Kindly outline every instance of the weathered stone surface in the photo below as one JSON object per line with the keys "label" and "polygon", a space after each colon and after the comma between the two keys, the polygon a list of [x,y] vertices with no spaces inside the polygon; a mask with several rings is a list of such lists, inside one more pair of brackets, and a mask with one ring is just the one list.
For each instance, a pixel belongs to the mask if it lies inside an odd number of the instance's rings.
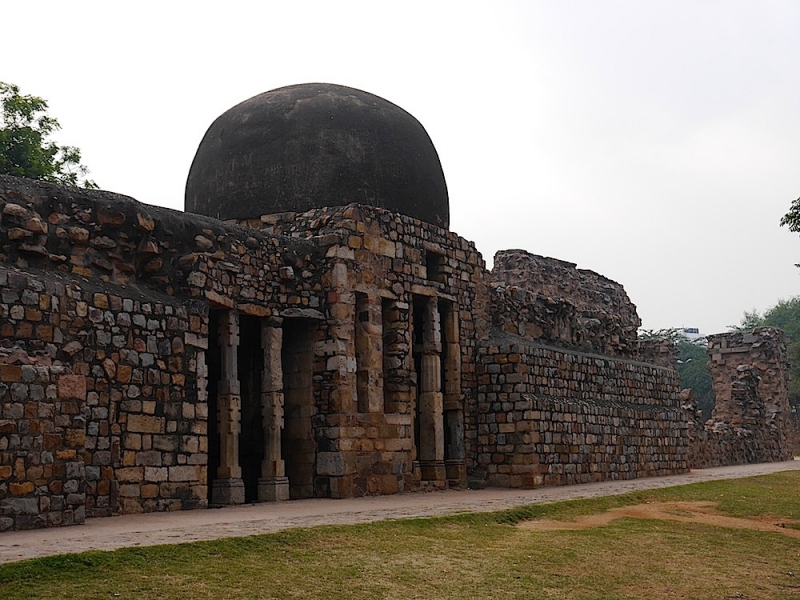
{"label": "weathered stone surface", "polygon": [[260,94],[228,110],[211,125],[198,149],[187,181],[185,210],[224,219],[257,219],[261,215],[295,211],[300,213],[329,206],[343,206],[355,202],[375,205],[446,228],[449,222],[449,204],[446,183],[437,153],[425,129],[414,117],[390,102],[363,91],[336,85],[315,83],[285,87]]}
{"label": "weathered stone surface", "polygon": [[688,442],[685,437],[686,417],[679,405],[677,373],[673,370],[616,358],[597,356],[517,341],[506,341],[501,338],[479,350],[478,425],[478,462],[472,480],[499,486],[524,487],[580,483],[610,479],[626,479],[688,471]]}
{"label": "weathered stone surface", "polygon": [[689,419],[689,430],[692,465],[699,468],[751,463],[790,460],[792,456],[791,437],[793,426],[788,398],[788,359],[782,331],[774,328],[757,328],[749,332],[737,332],[708,336],[709,367],[715,396],[715,404],[711,419],[704,423],[690,390],[684,390],[680,399]]}
{"label": "weathered stone surface", "polygon": [[591,271],[576,268],[575,264],[536,255],[520,250],[505,250],[496,253],[491,278],[496,294],[493,305],[493,324],[507,333],[533,341],[612,356],[635,357],[637,348],[637,331],[641,323],[636,310],[621,285]]}
{"label": "weathered stone surface", "polygon": [[82,401],[86,399],[86,378],[81,375],[62,375],[58,380],[58,397],[62,400],[70,400],[74,399]]}

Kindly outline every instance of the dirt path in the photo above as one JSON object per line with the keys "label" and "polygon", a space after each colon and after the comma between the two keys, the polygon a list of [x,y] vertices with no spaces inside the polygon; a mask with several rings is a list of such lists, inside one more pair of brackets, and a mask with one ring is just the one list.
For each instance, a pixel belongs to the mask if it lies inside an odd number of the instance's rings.
{"label": "dirt path", "polygon": [[774,532],[800,539],[800,530],[786,527],[797,523],[789,521],[783,522],[763,517],[748,519],[727,516],[715,509],[717,502],[669,502],[651,503],[614,508],[602,513],[581,516],[571,521],[558,521],[547,519],[540,519],[522,522],[518,526],[523,529],[546,531],[579,530],[607,525],[616,519],[625,518],[652,519],[704,524],[732,528]]}
{"label": "dirt path", "polygon": [[397,495],[340,500],[312,499],[270,504],[258,504],[227,508],[169,513],[157,513],[90,519],[83,526],[0,533],[0,564],[30,558],[91,550],[111,550],[122,547],[167,544],[258,534],[296,527],[307,527],[326,524],[349,524],[391,519],[432,516],[462,512],[489,512],[527,504],[619,494],[636,490],[653,489],[713,480],[738,478],[788,470],[800,470],[800,459],[781,463],[770,463],[698,470],[682,475],[524,490],[500,489],[469,490]]}

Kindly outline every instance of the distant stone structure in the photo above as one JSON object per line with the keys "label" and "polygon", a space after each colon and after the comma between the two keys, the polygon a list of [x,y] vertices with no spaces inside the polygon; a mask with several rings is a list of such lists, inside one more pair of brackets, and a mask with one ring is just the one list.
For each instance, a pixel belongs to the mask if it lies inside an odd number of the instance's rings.
{"label": "distant stone structure", "polygon": [[682,392],[682,402],[689,415],[690,463],[696,468],[788,460],[792,458],[791,434],[793,427],[788,396],[788,361],[782,330],[762,326],[749,332],[735,332],[708,336],[709,368],[716,400],[711,419],[704,423],[689,389]]}
{"label": "distant stone structure", "polygon": [[421,125],[404,110],[365,92],[324,84],[309,84],[267,92],[235,107],[214,122],[201,144],[187,183],[185,213],[147,205],[117,194],[0,177],[0,530],[79,524],[89,517],[314,497],[338,498],[476,485],[527,487],[686,472],[690,465],[690,436],[670,347],[636,340],[637,312],[620,285],[575,265],[517,250],[499,252],[490,272],[473,243],[449,231],[449,198],[436,151]]}

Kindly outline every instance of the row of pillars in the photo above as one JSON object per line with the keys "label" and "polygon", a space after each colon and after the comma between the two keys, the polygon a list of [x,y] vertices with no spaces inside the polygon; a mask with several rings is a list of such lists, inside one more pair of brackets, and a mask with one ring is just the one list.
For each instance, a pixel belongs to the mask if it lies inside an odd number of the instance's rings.
{"label": "row of pillars", "polygon": [[[419,467],[421,480],[444,485],[446,479],[457,485],[465,481],[464,421],[461,388],[461,357],[459,315],[455,306],[434,296],[413,298],[413,319],[409,313],[410,304],[396,300],[382,300],[364,293],[355,292],[355,316],[356,408],[359,413],[390,412],[407,412],[416,403],[415,415],[418,434],[414,459]],[[385,326],[390,326],[390,346],[386,347]],[[417,374],[417,388],[412,388],[411,377],[414,369]],[[410,361],[414,342],[413,354],[417,355],[419,364],[412,366]],[[405,313],[405,324],[395,321]],[[384,388],[391,381],[391,389]],[[405,385],[397,381],[405,379]]]}
{"label": "row of pillars", "polygon": [[[461,483],[465,480],[464,416],[461,395],[461,351],[459,341],[458,312],[452,309],[442,314],[437,297],[426,298],[422,315],[421,358],[419,370],[418,417],[419,437],[418,458],[421,480],[426,481]],[[442,357],[444,357],[444,370],[442,366]]]}
{"label": "row of pillars", "polygon": [[[432,297],[425,300],[422,322],[414,325],[421,328],[421,345],[416,417],[418,421],[419,439],[416,456],[422,481],[459,482],[464,480],[464,421],[461,397],[461,357],[457,310],[446,311],[442,320],[438,298]],[[222,311],[219,321],[220,375],[217,395],[220,462],[212,482],[211,503],[217,505],[240,504],[245,502],[245,488],[239,463],[239,443],[242,400],[238,375],[239,322],[236,310]],[[283,330],[279,322],[263,319],[261,323],[261,346],[263,353],[260,400],[264,433],[264,447],[258,489],[258,501],[276,501],[289,499],[289,485],[281,449],[281,431],[284,425],[284,388],[281,350],[283,346]],[[363,344],[357,338],[356,351],[372,371],[381,364],[381,350],[369,343],[376,330],[380,340],[380,304],[365,324],[357,325],[357,332],[360,326],[373,335],[366,335]],[[358,373],[357,392],[361,411],[376,412],[383,408],[382,387],[371,373]],[[367,329],[366,324],[378,325]]]}
{"label": "row of pillars", "polygon": [[[211,503],[217,505],[241,504],[245,502],[245,488],[239,463],[239,438],[241,427],[241,397],[238,373],[239,321],[237,311],[229,310],[222,312],[219,324],[219,344],[221,355],[221,365],[217,396],[218,416],[218,433],[220,441],[220,463],[212,482]],[[285,474],[285,464],[281,457],[281,432],[284,416],[283,371],[281,362],[282,330],[279,324],[261,320],[261,345],[264,357],[261,379],[261,403],[264,432],[264,457],[261,467],[261,476],[258,481],[258,500],[263,502],[289,499],[289,481]]]}

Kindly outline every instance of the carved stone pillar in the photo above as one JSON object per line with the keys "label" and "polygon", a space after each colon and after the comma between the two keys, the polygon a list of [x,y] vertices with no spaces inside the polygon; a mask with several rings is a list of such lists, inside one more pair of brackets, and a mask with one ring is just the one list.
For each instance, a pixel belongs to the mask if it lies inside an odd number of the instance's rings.
{"label": "carved stone pillar", "polygon": [[457,307],[450,306],[443,319],[444,377],[444,414],[446,434],[445,462],[448,482],[451,487],[466,485],[466,476],[464,414],[461,386],[461,353]]}
{"label": "carved stone pillar", "polygon": [[263,320],[261,326],[261,342],[264,358],[262,373],[261,399],[264,433],[264,458],[261,469],[261,477],[258,482],[258,500],[264,502],[289,500],[289,481],[285,474],[285,464],[281,454],[281,433],[284,423],[283,371],[281,357],[283,332],[280,327]]}
{"label": "carved stone pillar", "polygon": [[362,413],[374,413],[381,412],[384,407],[383,354],[383,342],[381,302],[365,294],[356,293],[355,342],[357,385],[357,412]]}
{"label": "carved stone pillar", "polygon": [[237,370],[237,357],[239,340],[238,315],[234,310],[222,312],[219,327],[219,341],[221,357],[221,368],[217,399],[217,407],[218,431],[220,439],[220,464],[212,484],[212,504],[223,505],[245,503],[245,489],[238,460],[241,406],[240,387]]}
{"label": "carved stone pillar", "polygon": [[419,441],[418,456],[422,480],[435,481],[443,485],[446,479],[444,455],[443,399],[441,373],[441,326],[437,298],[429,298],[425,306],[423,324],[423,345],[420,368],[419,397]]}

